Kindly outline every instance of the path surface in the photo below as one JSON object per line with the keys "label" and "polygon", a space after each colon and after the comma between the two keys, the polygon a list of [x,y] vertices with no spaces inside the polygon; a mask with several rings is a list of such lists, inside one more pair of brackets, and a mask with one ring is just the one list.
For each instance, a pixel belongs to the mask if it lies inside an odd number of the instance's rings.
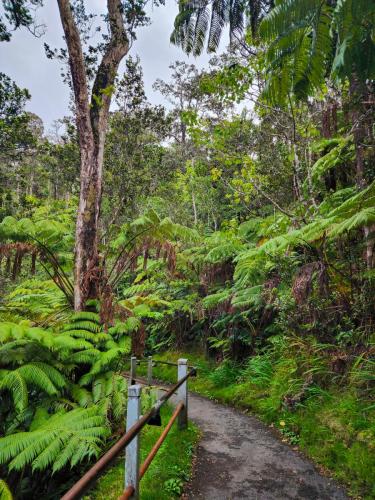
{"label": "path surface", "polygon": [[348,498],[344,491],[330,479],[322,476],[309,461],[293,450],[287,445],[279,441],[272,431],[255,418],[242,414],[234,409],[217,404],[200,396],[189,394],[189,416],[200,428],[203,434],[197,450],[197,461],[194,475],[187,492],[187,499],[222,500],[238,500],[243,499],[266,500],[285,500],[290,499],[307,500],[340,500]]}

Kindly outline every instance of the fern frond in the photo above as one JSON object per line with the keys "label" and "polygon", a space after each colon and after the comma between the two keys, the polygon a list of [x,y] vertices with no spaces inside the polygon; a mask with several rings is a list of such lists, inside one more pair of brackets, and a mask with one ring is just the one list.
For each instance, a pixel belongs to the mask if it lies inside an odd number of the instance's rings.
{"label": "fern frond", "polygon": [[43,363],[31,363],[22,366],[16,370],[24,379],[27,385],[33,385],[38,388],[50,395],[55,395],[58,393],[58,389],[55,386],[47,373],[54,373],[53,377],[60,382],[64,387],[65,383],[63,377],[59,373],[59,372],[50,366]]}
{"label": "fern frond", "polygon": [[84,340],[74,338],[69,336],[70,335],[65,335],[61,334],[54,337],[54,342],[53,347],[58,349],[77,350],[90,349],[93,347],[92,344]]}
{"label": "fern frond", "polygon": [[108,333],[111,335],[120,335],[129,334],[138,329],[140,325],[140,320],[134,316],[130,316],[123,322],[119,322],[113,327],[109,328]]}
{"label": "fern frond", "polygon": [[71,317],[71,322],[82,321],[88,321],[100,324],[100,315],[97,313],[86,311],[80,311],[82,312],[78,312],[74,313]]}
{"label": "fern frond", "polygon": [[311,172],[312,176],[312,180],[315,182],[321,178],[325,174],[330,170],[343,163],[343,162],[352,160],[354,155],[354,148],[352,145],[352,137],[350,136],[345,138],[341,138],[335,141],[334,147],[327,153],[318,160],[313,166]]}
{"label": "fern frond", "polygon": [[4,371],[0,372],[0,391],[8,390],[11,394],[15,408],[18,413],[22,412],[28,405],[28,392],[26,382],[24,378],[20,372],[16,370],[11,371]]}
{"label": "fern frond", "polygon": [[82,407],[87,407],[92,405],[93,401],[93,397],[92,393],[88,390],[76,384],[71,384],[70,389],[74,402],[75,401]]}
{"label": "fern frond", "polygon": [[116,343],[116,347],[102,353],[96,362],[92,366],[91,370],[80,378],[79,385],[82,386],[86,385],[92,381],[95,375],[99,374],[105,369],[109,369],[112,364],[116,361],[118,361],[120,357],[126,355],[126,350],[118,347]]}
{"label": "fern frond", "polygon": [[261,303],[261,296],[263,285],[257,285],[252,287],[237,291],[234,296],[232,300],[232,305],[237,308],[241,309],[245,307],[254,306],[259,306]]}
{"label": "fern frond", "polygon": [[334,238],[339,236],[354,229],[375,224],[375,207],[367,207],[350,217],[346,219],[341,222],[334,224],[332,226],[328,231],[328,235]]}
{"label": "fern frond", "polygon": [[[91,342],[95,342],[95,334],[85,329],[70,329],[66,328],[65,330],[64,328],[63,334],[66,335],[76,338],[82,338],[86,340]],[[69,325],[72,326],[76,326],[74,325]]]}
{"label": "fern frond", "polygon": [[202,304],[205,309],[212,309],[219,305],[221,303],[225,301],[230,297],[232,293],[232,289],[228,289],[212,294],[208,295],[202,300]]}
{"label": "fern frond", "polygon": [[77,320],[69,324],[64,327],[63,332],[64,334],[69,331],[72,330],[87,330],[88,332],[97,333],[101,331],[102,331],[102,326],[99,324],[95,322],[86,320],[78,320],[77,318]]}
{"label": "fern frond", "polygon": [[0,499],[3,500],[13,500],[13,497],[11,492],[6,482],[2,479],[0,479]]}
{"label": "fern frond", "polygon": [[70,354],[69,359],[69,361],[73,363],[74,364],[94,364],[97,360],[101,353],[98,349],[92,348],[91,349],[87,349]]}
{"label": "fern frond", "polygon": [[[52,465],[53,473],[70,463],[73,465],[85,459],[99,454],[102,442],[108,435],[109,431],[105,424],[105,420],[96,407],[86,409],[77,409],[61,414],[56,414],[50,417],[47,422],[40,426],[37,430],[17,433],[0,439],[0,463],[9,463],[9,470],[20,470],[27,465],[31,465],[34,470],[42,470]],[[75,446],[70,446],[73,441]]]}

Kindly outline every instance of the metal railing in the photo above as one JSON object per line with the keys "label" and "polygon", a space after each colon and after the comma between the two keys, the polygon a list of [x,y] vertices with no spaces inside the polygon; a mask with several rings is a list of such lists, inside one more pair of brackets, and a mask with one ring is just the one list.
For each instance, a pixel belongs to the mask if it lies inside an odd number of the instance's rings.
{"label": "metal railing", "polygon": [[[126,453],[125,462],[125,479],[124,492],[119,498],[123,500],[131,498],[137,500],[139,496],[139,482],[144,475],[176,419],[178,418],[178,429],[186,429],[188,422],[188,399],[187,382],[188,378],[196,375],[196,369],[189,366],[186,359],[180,359],[172,365],[177,366],[178,382],[161,396],[146,414],[141,417],[141,396],[142,388],[140,384],[135,384],[137,359],[132,356],[128,390],[127,421],[126,433],[79,479],[60,500],[75,500],[80,498],[104,472],[121,453],[125,449]],[[168,423],[143,464],[139,466],[140,431],[148,424],[155,425],[160,425],[160,409],[175,393],[177,397],[177,405]],[[147,382],[150,386],[152,382],[152,368],[155,364],[150,356],[147,361],[148,365],[147,375]],[[161,364],[170,363],[166,361]]]}

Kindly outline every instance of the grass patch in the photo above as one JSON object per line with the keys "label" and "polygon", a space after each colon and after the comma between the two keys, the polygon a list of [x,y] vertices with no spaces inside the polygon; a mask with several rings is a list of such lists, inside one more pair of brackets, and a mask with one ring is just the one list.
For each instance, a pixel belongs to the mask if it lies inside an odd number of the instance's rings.
{"label": "grass patch", "polygon": [[[191,422],[186,430],[180,431],[177,427],[177,422],[175,422],[167,437],[140,483],[140,492],[142,500],[167,500],[179,497],[183,490],[184,485],[190,478],[192,470],[192,458],[199,435],[199,429]],[[110,469],[98,481],[96,485],[84,499],[88,500],[117,500],[124,488],[124,455],[122,455]],[[161,408],[162,427],[146,426],[141,433],[141,462],[143,462],[164,428],[171,416],[173,411],[171,407],[165,406]]]}
{"label": "grass patch", "polygon": [[[309,397],[295,407],[294,411],[286,410],[281,403],[282,396],[289,390],[288,376],[296,371],[295,361],[289,358],[280,360],[275,367],[270,367],[268,362],[260,356],[254,357],[246,367],[238,367],[228,364],[223,364],[218,367],[198,353],[176,352],[169,352],[154,356],[155,359],[176,361],[180,358],[187,358],[190,364],[199,368],[197,377],[189,380],[189,389],[211,399],[243,409],[250,410],[257,415],[267,424],[273,424],[290,444],[296,445],[318,464],[329,470],[334,477],[347,485],[350,493],[355,496],[366,500],[375,499],[375,407],[356,388],[348,384],[340,386],[332,383],[324,390],[314,385],[310,390]],[[176,368],[158,364],[153,371],[154,377],[172,383],[176,382]],[[145,366],[140,365],[137,370],[139,375],[145,374]],[[233,374],[237,369],[237,377]]]}

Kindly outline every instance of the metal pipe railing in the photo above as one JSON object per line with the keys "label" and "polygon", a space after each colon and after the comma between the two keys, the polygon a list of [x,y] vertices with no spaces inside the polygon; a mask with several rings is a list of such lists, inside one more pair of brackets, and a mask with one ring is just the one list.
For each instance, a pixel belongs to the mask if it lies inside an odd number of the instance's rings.
{"label": "metal pipe railing", "polygon": [[159,360],[155,360],[153,361],[157,364],[162,364],[170,366],[177,367],[178,365],[178,363],[165,361]]}
{"label": "metal pipe railing", "polygon": [[184,403],[179,403],[176,407],[168,423],[160,436],[151,450],[149,454],[141,466],[139,472],[139,476],[141,480],[151,463],[156,454],[166,438],[174,422],[184,407]]}
{"label": "metal pipe railing", "polygon": [[[169,421],[162,433],[154,445],[149,454],[141,466],[139,470],[139,479],[141,480],[161,446],[165,440],[173,424],[184,407],[183,403],[179,403],[176,408]],[[133,495],[135,490],[133,486],[129,485],[124,491],[118,500],[128,500]]]}
{"label": "metal pipe railing", "polygon": [[196,373],[196,369],[193,368],[159,399],[152,407],[149,412],[140,418],[89,470],[79,479],[60,500],[74,500],[80,498],[87,489],[91,486],[113,461],[114,459],[118,457],[125,447],[129,445],[132,441],[148,422],[158,413],[160,409],[182,385],[186,382],[188,378]]}

